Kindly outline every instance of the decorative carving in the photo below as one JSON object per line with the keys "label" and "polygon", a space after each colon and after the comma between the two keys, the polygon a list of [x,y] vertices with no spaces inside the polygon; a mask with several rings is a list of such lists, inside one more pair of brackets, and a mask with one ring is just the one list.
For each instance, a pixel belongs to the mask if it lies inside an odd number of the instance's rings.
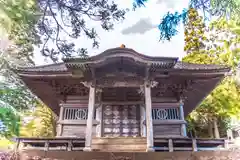
{"label": "decorative carving", "polygon": [[153,88],[157,86],[158,84],[158,82],[156,81],[151,81],[150,84],[151,88]]}
{"label": "decorative carving", "polygon": [[91,85],[92,87],[92,82],[81,82],[85,87],[90,88]]}
{"label": "decorative carving", "polygon": [[140,108],[134,105],[116,105],[110,106],[112,105],[108,105],[103,107],[103,126],[104,136],[106,137],[110,136],[117,137],[122,136],[131,137],[135,137],[140,135],[139,126],[140,128],[140,120],[137,115],[139,109]]}
{"label": "decorative carving", "polygon": [[178,96],[175,98],[180,98],[180,95],[183,99],[187,91],[191,89],[194,82],[191,80],[186,80],[182,82],[175,82],[169,81],[171,82],[166,81],[160,82],[159,83],[155,88],[156,88],[153,95],[155,97],[161,97],[167,94],[169,97],[169,94]]}
{"label": "decorative carving", "polygon": [[165,120],[167,117],[168,116],[168,112],[164,109],[158,109],[156,113],[157,118],[160,120]]}
{"label": "decorative carving", "polygon": [[72,82],[67,83],[64,81],[52,81],[51,80],[50,85],[58,95],[72,95],[87,96],[89,92],[89,89],[85,87],[84,86],[84,85],[78,82],[74,82],[70,83]]}
{"label": "decorative carving", "polygon": [[140,79],[135,77],[123,77],[119,76],[121,77],[114,77],[108,78],[110,77],[106,77],[99,79],[97,79],[97,86],[102,87],[124,87],[135,86],[139,86],[143,84],[143,80]]}
{"label": "decorative carving", "polygon": [[[149,83],[147,85],[152,88],[155,88],[158,84],[158,82],[156,81],[148,81],[144,83]],[[140,85],[140,89],[138,91],[139,94],[143,94],[145,89],[145,86],[144,85]]]}
{"label": "decorative carving", "polygon": [[177,94],[178,98],[178,99],[182,99],[182,100],[186,99],[186,92],[190,90],[190,88],[191,90],[194,83],[194,81],[192,80],[185,80],[183,83],[177,84],[172,85],[172,90]]}
{"label": "decorative carving", "polygon": [[77,119],[87,119],[87,109],[78,109],[75,113],[76,120]]}

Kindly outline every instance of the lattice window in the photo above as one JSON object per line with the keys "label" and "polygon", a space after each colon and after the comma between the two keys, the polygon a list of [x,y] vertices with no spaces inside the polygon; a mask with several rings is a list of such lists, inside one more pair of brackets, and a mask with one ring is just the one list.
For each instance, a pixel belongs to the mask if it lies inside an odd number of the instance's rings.
{"label": "lattice window", "polygon": [[88,113],[88,109],[86,108],[65,108],[64,111],[64,120],[87,120]]}
{"label": "lattice window", "polygon": [[179,112],[178,108],[153,108],[152,111],[152,116],[153,120],[178,120],[180,119]]}

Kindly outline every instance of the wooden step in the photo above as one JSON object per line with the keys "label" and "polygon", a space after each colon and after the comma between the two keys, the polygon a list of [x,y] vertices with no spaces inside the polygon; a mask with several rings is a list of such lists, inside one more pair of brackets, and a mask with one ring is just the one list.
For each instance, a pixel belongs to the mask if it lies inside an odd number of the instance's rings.
{"label": "wooden step", "polygon": [[146,151],[147,141],[146,143],[146,138],[140,137],[130,137],[119,137],[115,138],[93,138],[92,141],[92,146],[93,150],[98,151],[115,152],[144,152]]}

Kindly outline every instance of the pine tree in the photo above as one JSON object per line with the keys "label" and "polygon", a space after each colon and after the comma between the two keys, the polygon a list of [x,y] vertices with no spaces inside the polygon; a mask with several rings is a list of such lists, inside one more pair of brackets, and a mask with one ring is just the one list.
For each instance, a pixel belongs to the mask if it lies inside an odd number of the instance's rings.
{"label": "pine tree", "polygon": [[185,37],[185,44],[184,51],[188,52],[186,53],[188,54],[195,53],[195,52],[199,53],[203,51],[202,49],[205,47],[204,42],[205,39],[206,41],[206,38],[204,34],[205,30],[205,26],[203,22],[203,18],[198,14],[197,10],[191,8],[188,13],[188,18],[185,25],[185,33],[184,31]]}

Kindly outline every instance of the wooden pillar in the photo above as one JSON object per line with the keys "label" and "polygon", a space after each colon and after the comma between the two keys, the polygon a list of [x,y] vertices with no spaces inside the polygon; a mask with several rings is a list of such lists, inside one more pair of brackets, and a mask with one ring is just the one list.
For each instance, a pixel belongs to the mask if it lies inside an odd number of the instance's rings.
{"label": "wooden pillar", "polygon": [[228,129],[227,132],[227,139],[229,140],[233,140],[233,133],[232,129]]}
{"label": "wooden pillar", "polygon": [[96,127],[96,137],[102,137],[102,105],[99,105],[96,109],[96,119],[98,123]]}
{"label": "wooden pillar", "polygon": [[89,93],[88,110],[88,114],[86,130],[85,137],[85,148],[82,150],[87,151],[92,151],[91,145],[92,141],[92,136],[93,120],[94,113],[95,99],[95,86],[90,85],[89,89]]}
{"label": "wooden pillar", "polygon": [[197,143],[196,139],[192,139],[192,151],[198,151],[197,144]]}
{"label": "wooden pillar", "polygon": [[141,105],[140,108],[140,115],[141,127],[140,125],[141,129],[141,137],[146,137],[146,126],[145,122],[146,120],[146,116],[145,107]]}
{"label": "wooden pillar", "polygon": [[172,139],[169,139],[168,142],[168,146],[169,152],[173,152],[174,151],[173,147],[173,143]]}
{"label": "wooden pillar", "polygon": [[145,82],[144,86],[145,88],[145,97],[146,113],[146,127],[147,135],[146,133],[147,139],[147,147],[146,151],[149,152],[154,151],[153,132],[152,114],[152,107],[151,94],[151,90],[150,86],[148,82]]}
{"label": "wooden pillar", "polygon": [[[184,113],[183,104],[184,106],[183,100],[180,100],[180,105],[179,109],[180,113],[180,118],[181,120],[185,120]],[[185,124],[181,124],[181,135],[185,137],[187,137],[186,124],[184,123]]]}
{"label": "wooden pillar", "polygon": [[60,110],[58,122],[57,129],[57,137],[58,137],[62,136],[62,131],[63,127],[62,123],[64,111],[64,106],[63,108],[62,103],[60,106]]}

